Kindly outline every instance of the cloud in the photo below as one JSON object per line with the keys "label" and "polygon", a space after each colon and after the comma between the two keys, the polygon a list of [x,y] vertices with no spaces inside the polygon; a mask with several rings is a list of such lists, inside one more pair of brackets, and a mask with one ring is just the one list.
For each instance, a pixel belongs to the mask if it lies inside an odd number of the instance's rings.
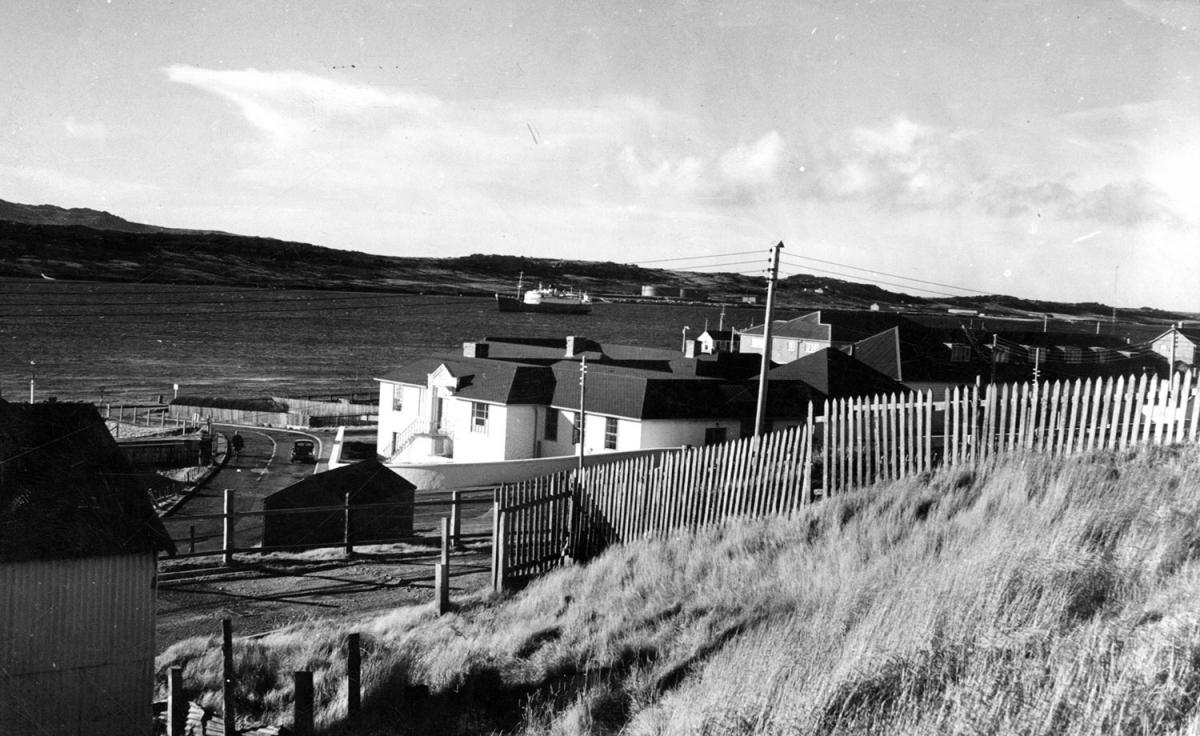
{"label": "cloud", "polygon": [[198,88],[234,103],[251,124],[280,144],[293,144],[337,121],[348,121],[381,114],[406,115],[416,118],[427,117],[436,111],[441,102],[431,96],[404,91],[386,91],[360,84],[350,84],[299,71],[214,70],[184,65],[173,65],[164,69],[169,80]]}
{"label": "cloud", "polygon": [[107,127],[101,122],[90,122],[80,121],[69,115],[63,122],[64,129],[71,137],[93,143],[104,143],[108,136]]}

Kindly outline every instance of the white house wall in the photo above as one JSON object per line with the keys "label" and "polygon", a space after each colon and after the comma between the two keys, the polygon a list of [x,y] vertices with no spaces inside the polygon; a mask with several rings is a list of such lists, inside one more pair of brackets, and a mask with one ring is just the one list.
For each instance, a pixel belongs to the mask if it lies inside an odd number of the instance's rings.
{"label": "white house wall", "polygon": [[640,438],[641,446],[646,448],[657,447],[672,447],[684,445],[699,446],[704,444],[706,430],[719,427],[726,429],[726,441],[741,437],[741,422],[737,420],[698,420],[647,420],[640,423]]}
{"label": "white house wall", "polygon": [[6,736],[24,734],[131,734],[147,732],[149,708],[153,696],[156,558],[149,553],[64,560],[32,561],[0,564],[0,702],[0,729]]}
{"label": "white house wall", "polygon": [[[421,403],[426,389],[418,386],[381,381],[380,386],[379,421],[377,436],[377,454],[389,454],[394,437],[402,433],[411,426],[420,417]],[[401,410],[397,412],[394,407],[394,399],[398,393],[401,399]]]}

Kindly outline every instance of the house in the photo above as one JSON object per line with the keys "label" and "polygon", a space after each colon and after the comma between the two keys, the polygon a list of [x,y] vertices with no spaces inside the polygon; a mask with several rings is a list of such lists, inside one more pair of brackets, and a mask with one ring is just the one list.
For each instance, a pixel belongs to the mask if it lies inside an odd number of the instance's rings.
{"label": "house", "polygon": [[412,361],[380,377],[380,421],[376,452],[388,462],[427,462],[435,458],[456,462],[489,462],[574,455],[579,450],[578,421],[581,367],[586,359],[585,415],[583,443],[584,453],[668,447],[733,439],[751,431],[755,405],[747,383],[760,367],[756,356],[731,353],[685,356],[675,351],[600,343],[576,336],[559,339],[488,338],[484,341],[464,343],[463,353]]}
{"label": "house", "polygon": [[[414,485],[390,471],[376,460],[370,459],[316,474],[266,497],[264,503],[263,548],[300,547],[322,544],[336,544],[345,540],[346,524],[344,508],[349,493],[351,542],[358,544],[392,541],[412,535]],[[359,507],[368,504],[387,504],[364,509]],[[323,506],[326,510],[300,511]],[[287,510],[286,514],[270,513]],[[333,511],[328,507],[343,507]]]}
{"label": "house", "polygon": [[1154,338],[1151,342],[1152,349],[1169,362],[1173,361],[1176,365],[1182,363],[1188,366],[1194,366],[1200,363],[1200,355],[1196,352],[1200,344],[1200,327],[1186,327],[1173,325],[1170,329]]}
{"label": "house", "polygon": [[734,334],[732,330],[705,330],[697,339],[700,346],[700,352],[704,354],[712,354],[726,352],[732,352],[734,349]]}
{"label": "house", "polygon": [[0,719],[0,731],[6,734],[142,734],[150,730],[154,680],[155,589],[156,557],[160,551],[175,551],[144,490],[132,481],[132,470],[93,405],[61,403],[15,404],[0,400]]}
{"label": "house", "polygon": [[1163,367],[1162,361],[1149,350],[1128,345],[1123,338],[1080,332],[1049,332],[1008,330],[991,332],[963,327],[931,327],[906,317],[893,327],[854,343],[848,350],[852,356],[914,390],[937,390],[975,383],[1029,381],[1037,370],[1037,378],[1050,380],[1105,377],[1146,372],[1160,373]]}
{"label": "house", "polygon": [[[897,313],[888,312],[826,309],[812,312],[790,320],[775,320],[772,324],[771,360],[782,365],[825,348],[845,349],[855,342],[899,324],[903,317]],[[739,352],[763,354],[764,325],[758,325],[736,332],[736,348]]]}
{"label": "house", "polygon": [[909,390],[902,384],[879,371],[841,351],[825,348],[794,361],[772,368],[768,373],[767,405],[769,413],[775,417],[772,425],[785,427],[798,424],[806,417],[810,402],[816,413],[822,412],[825,400],[853,397],[902,394]]}

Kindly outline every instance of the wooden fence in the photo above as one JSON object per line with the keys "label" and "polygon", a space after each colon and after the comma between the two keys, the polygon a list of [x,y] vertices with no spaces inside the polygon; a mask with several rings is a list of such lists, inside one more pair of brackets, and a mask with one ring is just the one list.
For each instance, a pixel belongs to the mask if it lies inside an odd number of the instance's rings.
{"label": "wooden fence", "polygon": [[1149,375],[1067,381],[959,387],[943,391],[940,400],[931,392],[831,400],[816,415],[810,405],[807,424],[767,435],[589,468],[580,478],[571,473],[549,476],[502,488],[497,495],[494,520],[493,581],[498,586],[545,571],[573,557],[587,557],[610,545],[640,537],[715,524],[734,517],[790,513],[810,501],[877,482],[894,480],[938,467],[972,464],[1006,452],[1030,450],[1062,455],[1098,449],[1122,449],[1138,443],[1195,442],[1200,436],[1200,402],[1197,398],[1198,373],[1194,370],[1164,379]]}

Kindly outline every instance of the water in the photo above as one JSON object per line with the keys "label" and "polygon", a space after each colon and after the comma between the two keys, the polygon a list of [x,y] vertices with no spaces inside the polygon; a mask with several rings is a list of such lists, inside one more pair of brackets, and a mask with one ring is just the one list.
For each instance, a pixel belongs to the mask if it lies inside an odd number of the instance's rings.
{"label": "water", "polygon": [[[250,397],[376,390],[375,378],[408,360],[460,348],[462,342],[492,336],[562,337],[577,334],[605,342],[679,349],[685,324],[694,338],[706,327],[717,329],[720,307],[700,305],[595,304],[590,315],[500,314],[492,298],[299,291],[217,287],[87,283],[39,280],[0,279],[0,396],[8,400],[27,401],[31,374],[35,377],[36,397],[99,402],[143,402],[171,396],[175,383],[182,394]],[[762,308],[729,307],[725,325],[743,327],[762,321]]]}

